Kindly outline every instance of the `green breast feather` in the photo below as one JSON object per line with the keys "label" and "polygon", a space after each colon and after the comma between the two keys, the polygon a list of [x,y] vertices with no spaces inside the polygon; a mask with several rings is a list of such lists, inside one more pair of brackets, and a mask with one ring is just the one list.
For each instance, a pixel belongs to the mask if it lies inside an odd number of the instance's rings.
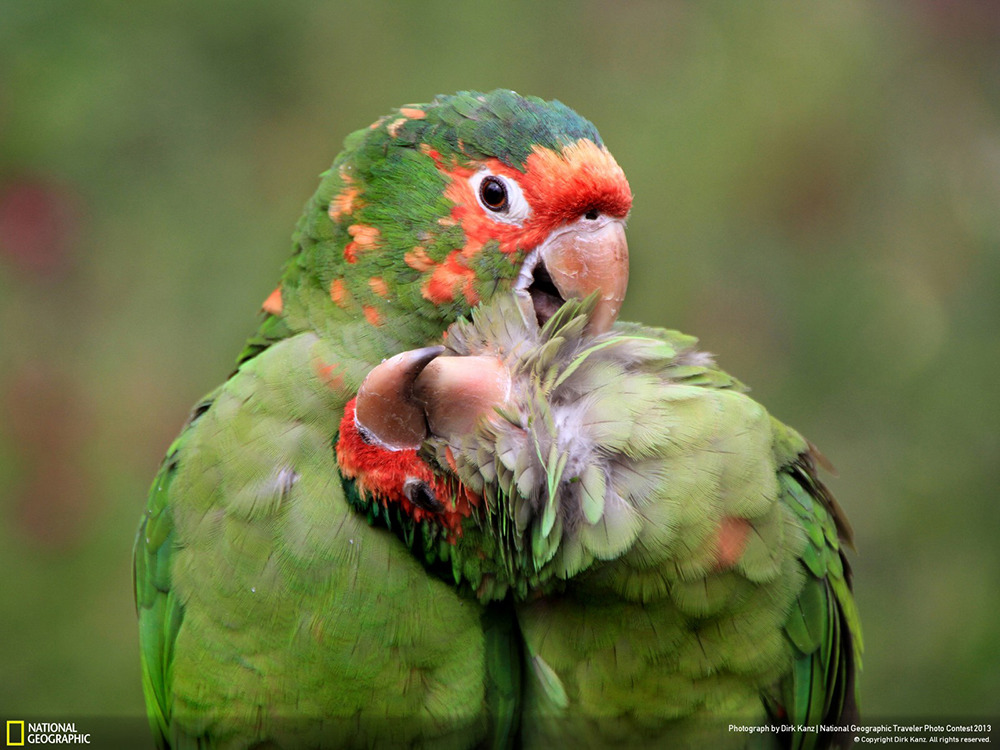
{"label": "green breast feather", "polygon": [[[434,461],[452,462],[463,481],[484,495],[484,511],[458,547],[479,590],[513,591],[527,655],[524,739],[529,747],[571,741],[586,747],[671,740],[693,746],[744,745],[751,735],[728,732],[728,724],[839,725],[855,717],[855,675],[860,666],[861,636],[842,547],[851,540],[844,516],[816,474],[814,450],[797,433],[773,419],[685,335],[626,323],[595,339],[584,334],[588,308],[571,301],[541,329],[512,302],[502,299],[453,327],[447,340],[451,355],[497,356],[511,374],[510,396],[472,433],[429,440]],[[844,737],[790,732],[751,740],[806,747],[846,741]],[[481,528],[489,538],[487,564],[470,547],[481,546]]]}

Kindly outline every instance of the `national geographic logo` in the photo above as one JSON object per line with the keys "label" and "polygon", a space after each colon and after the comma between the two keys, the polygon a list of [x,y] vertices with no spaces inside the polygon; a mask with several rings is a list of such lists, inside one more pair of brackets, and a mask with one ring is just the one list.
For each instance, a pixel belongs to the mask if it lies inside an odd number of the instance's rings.
{"label": "national geographic logo", "polygon": [[27,722],[23,720],[7,720],[6,725],[6,746],[11,747],[16,747],[28,745],[39,745],[56,744],[60,745],[75,744],[91,744],[91,734],[78,732],[75,722]]}

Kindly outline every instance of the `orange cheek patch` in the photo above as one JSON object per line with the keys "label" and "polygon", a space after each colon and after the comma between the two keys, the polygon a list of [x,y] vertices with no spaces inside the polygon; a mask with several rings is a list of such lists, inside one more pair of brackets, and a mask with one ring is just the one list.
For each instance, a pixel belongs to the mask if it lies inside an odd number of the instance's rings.
{"label": "orange cheek patch", "polygon": [[[471,257],[481,251],[482,247],[493,239],[499,242],[501,252],[509,254],[519,249],[530,250],[548,234],[549,226],[535,230],[533,221],[522,226],[496,221],[488,216],[479,205],[468,179],[475,173],[469,168],[456,166],[449,169],[441,169],[451,179],[445,190],[445,197],[453,203],[448,224],[461,224],[466,236],[466,244],[462,253],[467,257]],[[494,158],[486,161],[483,165],[493,173],[507,176],[519,183],[524,183],[525,175]],[[444,218],[438,223],[446,224]]]}
{"label": "orange cheek patch", "polygon": [[263,311],[272,315],[280,315],[283,309],[283,305],[280,287],[278,287],[267,298],[262,305],[262,309]]}
{"label": "orange cheek patch", "polygon": [[521,225],[496,221],[480,207],[469,181],[474,172],[473,168],[444,164],[439,154],[429,150],[439,169],[451,179],[444,194],[454,204],[448,221],[441,219],[441,224],[459,223],[466,234],[465,257],[472,257],[491,241],[498,241],[501,253],[510,254],[518,250],[530,251],[545,239],[554,228],[576,219],[594,209],[617,218],[624,218],[630,210],[632,199],[631,191],[623,171],[606,149],[586,139],[581,139],[558,152],[538,147],[527,157],[524,173],[492,157],[481,164],[494,174],[506,176],[519,184],[532,211],[531,216]]}
{"label": "orange cheek patch", "polygon": [[471,305],[476,305],[479,299],[474,287],[475,275],[473,270],[464,265],[461,258],[461,251],[453,251],[444,262],[436,266],[430,276],[424,283],[422,287],[422,297],[436,304],[454,301],[458,294],[463,294],[467,302]]}
{"label": "orange cheek patch", "polygon": [[382,323],[380,314],[376,308],[367,304],[363,309],[365,317],[370,324],[374,326],[378,326]]}
{"label": "orange cheek patch", "polygon": [[731,567],[739,560],[745,549],[750,529],[749,522],[744,519],[731,517],[725,517],[720,524],[717,534],[716,543],[716,563],[719,570]]}
{"label": "orange cheek patch", "polygon": [[344,286],[342,279],[338,278],[331,281],[330,292],[331,300],[339,307],[344,309],[348,306],[349,296]]}

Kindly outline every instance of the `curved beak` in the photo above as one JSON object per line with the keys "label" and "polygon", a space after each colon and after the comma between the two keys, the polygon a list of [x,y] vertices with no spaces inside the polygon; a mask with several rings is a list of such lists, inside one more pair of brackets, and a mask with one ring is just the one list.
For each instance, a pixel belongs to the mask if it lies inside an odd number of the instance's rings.
{"label": "curved beak", "polygon": [[357,397],[355,412],[355,421],[368,442],[378,444],[391,450],[417,449],[427,436],[427,421],[424,410],[414,397],[413,383],[427,365],[444,351],[444,346],[433,346],[415,350],[407,351],[385,360],[370,372],[360,386]]}
{"label": "curved beak", "polygon": [[366,440],[393,451],[416,449],[431,434],[448,439],[453,436],[471,433],[481,418],[486,418],[509,399],[511,383],[507,369],[498,358],[490,356],[439,357],[445,347],[438,346],[404,352],[384,361],[370,372],[359,389],[355,410],[355,420]]}
{"label": "curved beak", "polygon": [[427,365],[414,382],[414,395],[423,406],[431,434],[449,439],[454,436],[473,432],[479,420],[490,416],[495,409],[508,401],[511,388],[510,375],[505,365],[496,357],[485,355],[475,356],[439,357]]}
{"label": "curved beak", "polygon": [[[531,296],[540,322],[544,323],[565,299],[585,297],[598,292],[598,302],[588,328],[589,332],[594,335],[608,331],[617,318],[624,300],[628,282],[629,264],[628,249],[623,220],[600,216],[596,219],[581,218],[555,230],[539,247],[536,265],[532,270],[532,283],[526,288]],[[559,297],[552,300],[552,294],[539,305],[539,279],[548,276]]]}

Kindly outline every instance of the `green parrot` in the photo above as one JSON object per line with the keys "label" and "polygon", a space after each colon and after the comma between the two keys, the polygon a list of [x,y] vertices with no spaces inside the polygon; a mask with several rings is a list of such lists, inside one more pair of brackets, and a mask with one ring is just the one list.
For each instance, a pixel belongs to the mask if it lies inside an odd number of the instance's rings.
{"label": "green parrot", "polygon": [[[686,335],[636,324],[595,325],[596,297],[569,301],[545,320],[519,290],[483,304],[448,331],[447,348],[401,354],[372,370],[357,399],[355,423],[389,441],[403,431],[366,415],[372,412],[418,413],[426,418],[422,457],[440,473],[455,476],[477,499],[449,553],[455,579],[485,601],[497,597],[513,600],[525,658],[520,740],[525,747],[825,747],[850,745],[850,735],[835,729],[856,722],[856,673],[860,669],[862,640],[844,548],[851,545],[851,527],[815,470],[825,459],[796,432],[773,418]],[[345,417],[340,440],[352,427]]]}
{"label": "green parrot", "polygon": [[[625,293],[627,257],[623,226],[632,198],[627,181],[591,124],[564,105],[500,90],[485,94],[466,92],[400,108],[351,135],[304,210],[280,284],[264,304],[265,317],[238,357],[235,372],[197,404],[154,478],[133,551],[143,687],[156,744],[174,748],[430,746],[438,748],[511,745],[516,740],[521,694],[521,647],[510,602],[454,584],[451,554],[482,498],[417,454],[415,442],[426,426],[376,408],[372,430],[354,431],[350,449],[340,427],[365,376],[386,357],[439,344],[447,327],[490,298],[513,294],[528,301],[537,320],[547,320],[570,298],[594,297],[593,334],[611,328]],[[396,426],[390,443],[377,439],[378,427]]]}

